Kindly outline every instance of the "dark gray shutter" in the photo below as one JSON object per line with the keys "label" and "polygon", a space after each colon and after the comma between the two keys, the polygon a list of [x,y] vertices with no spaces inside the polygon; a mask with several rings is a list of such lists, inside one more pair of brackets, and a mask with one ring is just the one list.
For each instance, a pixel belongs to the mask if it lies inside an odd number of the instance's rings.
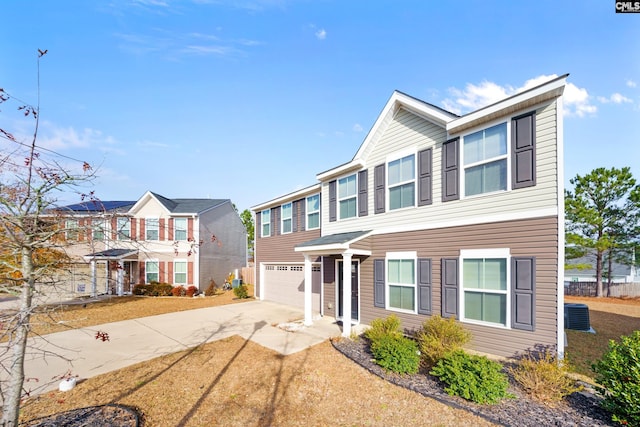
{"label": "dark gray shutter", "polygon": [[329,221],[334,223],[337,219],[337,203],[336,184],[336,180],[334,180],[329,182]]}
{"label": "dark gray shutter", "polygon": [[442,318],[458,317],[458,258],[443,258],[441,261],[441,287],[442,309]]}
{"label": "dark gray shutter", "polygon": [[512,320],[511,325],[513,329],[517,329],[530,331],[534,331],[535,327],[535,257],[513,257],[511,260],[511,288]]}
{"label": "dark gray shutter", "polygon": [[432,192],[432,150],[431,148],[423,150],[418,153],[418,206],[430,205],[433,201]]}
{"label": "dark gray shutter", "polygon": [[255,230],[258,230],[257,236],[261,238],[262,237],[261,218],[261,212],[256,212],[256,216],[254,233],[255,235]]}
{"label": "dark gray shutter", "polygon": [[306,227],[306,198],[299,201],[300,218],[299,229],[301,231],[305,231]]}
{"label": "dark gray shutter", "polygon": [[382,164],[375,167],[374,172],[374,206],[374,210],[375,214],[384,213],[385,211],[385,164]]}
{"label": "dark gray shutter", "polygon": [[272,208],[272,215],[271,213],[272,219],[271,223],[272,229],[272,235],[279,235],[280,233],[280,207],[274,207],[276,208]]}
{"label": "dark gray shutter", "polygon": [[432,288],[431,259],[418,259],[418,302],[418,314],[432,315]]}
{"label": "dark gray shutter", "polygon": [[368,214],[368,170],[363,170],[358,173],[358,216],[367,216]]}
{"label": "dark gray shutter", "polygon": [[374,259],[374,307],[385,308],[385,259]]}
{"label": "dark gray shutter", "polygon": [[291,208],[292,214],[291,212],[292,218],[292,232],[297,232],[298,222],[298,208],[299,202],[297,201],[293,201],[292,204],[292,210]]}
{"label": "dark gray shutter", "polygon": [[457,200],[460,198],[459,189],[459,138],[455,138],[444,143],[442,147],[442,202]]}
{"label": "dark gray shutter", "polygon": [[512,188],[516,189],[528,187],[536,185],[536,163],[535,134],[535,111],[512,119]]}

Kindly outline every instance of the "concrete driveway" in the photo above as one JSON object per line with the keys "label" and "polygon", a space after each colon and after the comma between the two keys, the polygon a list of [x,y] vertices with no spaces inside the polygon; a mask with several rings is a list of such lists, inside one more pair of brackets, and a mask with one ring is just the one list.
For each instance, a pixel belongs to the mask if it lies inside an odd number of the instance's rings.
{"label": "concrete driveway", "polygon": [[[293,354],[340,334],[341,330],[333,318],[324,317],[317,319],[311,327],[302,327],[303,311],[295,308],[266,301],[253,301],[242,303],[172,313],[116,322],[51,334],[30,339],[25,362],[25,389],[34,395],[58,388],[62,376],[68,373],[82,380],[160,356],[191,348],[201,344],[236,335],[243,337],[285,355]],[[7,365],[10,354],[5,343],[0,348],[2,364]],[[109,340],[104,342],[95,338],[98,331],[108,334]],[[7,379],[7,372],[0,372],[0,382]]]}

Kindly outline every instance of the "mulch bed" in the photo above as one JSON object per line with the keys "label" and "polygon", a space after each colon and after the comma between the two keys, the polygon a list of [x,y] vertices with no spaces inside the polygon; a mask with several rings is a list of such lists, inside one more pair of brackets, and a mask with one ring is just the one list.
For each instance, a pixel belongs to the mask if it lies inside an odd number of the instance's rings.
{"label": "mulch bed", "polygon": [[599,399],[595,396],[585,393],[574,393],[568,396],[554,407],[547,406],[533,400],[516,387],[513,381],[509,391],[517,397],[513,399],[506,399],[496,405],[480,405],[456,396],[451,396],[446,393],[442,385],[435,377],[422,373],[411,375],[400,375],[388,372],[375,363],[366,339],[353,340],[349,339],[333,339],[332,344],[341,353],[372,373],[390,382],[451,406],[457,408],[466,410],[489,421],[499,425],[525,427],[556,426],[576,426],[583,427],[606,426],[615,426],[609,413],[603,410],[599,405]]}
{"label": "mulch bed", "polygon": [[101,427],[105,426],[116,427],[137,427],[141,425],[141,416],[136,409],[122,405],[102,405],[73,410],[30,421],[21,425],[27,427]]}

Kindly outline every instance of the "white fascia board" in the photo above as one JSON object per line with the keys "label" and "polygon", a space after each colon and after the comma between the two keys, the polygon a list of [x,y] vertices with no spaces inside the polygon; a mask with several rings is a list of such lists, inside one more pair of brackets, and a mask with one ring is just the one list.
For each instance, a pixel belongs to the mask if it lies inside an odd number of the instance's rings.
{"label": "white fascia board", "polygon": [[331,178],[339,176],[345,174],[345,173],[362,169],[365,165],[361,159],[355,159],[350,162],[324,172],[317,174],[316,177],[319,181],[325,181]]}
{"label": "white fascia board", "polygon": [[446,126],[447,131],[451,135],[455,134],[484,122],[497,118],[542,102],[548,100],[556,98],[562,95],[568,74],[566,74],[555,79],[543,84],[515,95],[449,122]]}
{"label": "white fascia board", "polygon": [[353,255],[371,256],[371,251],[362,249],[358,249],[350,248],[350,243],[344,244],[336,244],[313,246],[302,247],[298,247],[294,248],[294,252],[304,253],[308,253],[312,255],[316,255],[320,256],[325,255],[332,255],[344,253],[348,252]]}
{"label": "white fascia board", "polygon": [[295,200],[304,196],[310,195],[321,192],[321,186],[319,183],[313,185],[279,197],[266,202],[261,204],[255,205],[249,209],[254,212],[258,212],[266,208],[280,205],[284,202]]}
{"label": "white fascia board", "polygon": [[151,191],[147,191],[130,209],[130,210],[127,212],[133,216],[151,199],[154,199],[162,208],[168,215],[172,213],[155,197]]}

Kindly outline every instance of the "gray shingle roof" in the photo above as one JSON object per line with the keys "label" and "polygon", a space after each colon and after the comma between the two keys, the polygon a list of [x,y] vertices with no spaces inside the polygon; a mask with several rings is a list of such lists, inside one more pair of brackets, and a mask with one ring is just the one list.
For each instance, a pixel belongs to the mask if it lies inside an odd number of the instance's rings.
{"label": "gray shingle roof", "polygon": [[344,244],[353,241],[370,233],[370,231],[357,231],[355,232],[350,232],[334,234],[325,236],[305,242],[299,244],[294,247],[301,247],[322,246],[336,244]]}
{"label": "gray shingle roof", "polygon": [[152,192],[153,196],[156,197],[159,202],[172,213],[199,213],[215,207],[231,200],[228,199],[205,199],[183,198],[170,199]]}

